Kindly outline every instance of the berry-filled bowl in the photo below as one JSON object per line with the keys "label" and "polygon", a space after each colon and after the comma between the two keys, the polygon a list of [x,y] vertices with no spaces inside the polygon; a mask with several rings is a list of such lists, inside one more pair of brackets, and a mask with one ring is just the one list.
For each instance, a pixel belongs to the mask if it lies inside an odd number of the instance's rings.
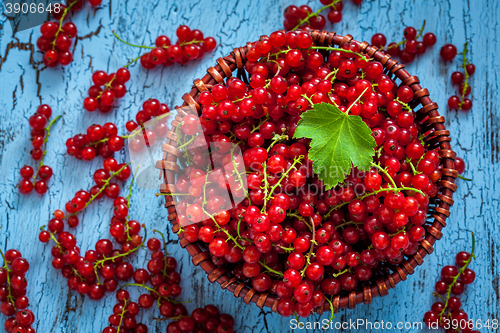
{"label": "berry-filled bowl", "polygon": [[260,308],[265,306],[284,316],[298,315],[302,317],[371,302],[374,297],[387,295],[389,290],[406,279],[433,249],[434,243],[441,238],[453,201],[457,173],[454,169],[455,152],[451,150],[449,133],[427,89],[421,87],[417,76],[409,75],[404,66],[368,43],[355,41],[351,35],[340,36],[332,32],[312,30],[307,32],[275,32],[243,47],[236,48],[226,57],[217,59],[217,66],[208,68],[204,78],[195,80],[192,90],[183,96],[184,104],[179,108],[162,149],[164,158],[155,165],[162,170],[163,182],[161,188],[172,229],[178,235],[181,245],[192,257],[192,263],[203,268],[211,282],[216,282],[248,304],[253,301]]}

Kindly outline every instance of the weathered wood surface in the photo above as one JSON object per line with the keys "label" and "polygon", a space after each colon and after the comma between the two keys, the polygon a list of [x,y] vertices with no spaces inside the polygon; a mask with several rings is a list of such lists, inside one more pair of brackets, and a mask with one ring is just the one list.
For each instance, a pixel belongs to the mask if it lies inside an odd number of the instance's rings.
{"label": "weathered wood surface", "polygon": [[[0,201],[1,249],[18,248],[31,263],[28,292],[36,318],[37,332],[100,332],[106,325],[115,300],[113,294],[98,303],[68,290],[65,279],[51,267],[50,248],[37,241],[39,226],[47,223],[51,211],[61,208],[79,188],[88,189],[92,184],[91,173],[103,163],[99,157],[91,163],[80,162],[65,155],[65,140],[94,123],[115,122],[123,133],[125,122],[135,115],[144,99],[156,97],[172,106],[181,104],[181,94],[189,89],[194,78],[202,76],[206,68],[214,64],[217,57],[227,54],[232,48],[282,27],[282,11],[289,4],[303,2],[279,0],[245,1],[104,0],[102,8],[95,10],[87,6],[73,17],[79,31],[72,64],[66,68],[45,69],[41,63],[41,55],[33,48],[39,33],[37,27],[14,35],[4,16],[0,19]],[[424,18],[427,22],[426,29],[438,35],[438,44],[407,68],[417,74],[446,117],[454,148],[468,163],[466,175],[474,178],[473,182],[460,181],[448,226],[435,251],[415,273],[384,298],[378,298],[370,305],[338,313],[335,321],[363,318],[370,321],[381,320],[394,322],[419,321],[434,300],[431,295],[440,267],[453,262],[455,253],[470,248],[470,230],[477,234],[477,260],[472,264],[478,275],[476,283],[468,288],[463,300],[470,318],[484,320],[498,318],[500,305],[499,282],[499,190],[500,183],[499,114],[498,56],[500,52],[498,38],[499,3],[495,0],[453,0],[413,1],[367,0],[359,7],[345,0],[344,19],[332,29],[342,34],[349,33],[359,40],[369,39],[376,32],[384,32],[389,40],[400,40],[405,25],[420,27]],[[124,39],[140,44],[152,44],[158,34],[174,37],[176,26],[186,24],[216,38],[220,44],[215,53],[181,67],[160,68],[147,72],[138,65],[132,68],[132,79],[127,85],[129,92],[110,114],[86,113],[81,106],[95,70],[113,71],[140,54],[141,50],[121,44],[110,33],[114,28]],[[176,245],[172,234],[169,250],[180,262],[184,298],[194,300],[189,309],[211,302],[236,318],[238,332],[289,332],[289,320],[245,304],[210,284],[201,270],[193,267],[187,254]],[[20,178],[18,171],[23,164],[31,164],[28,118],[41,102],[51,104],[55,114],[64,116],[54,127],[46,160],[55,170],[49,193],[42,197],[35,194],[21,196],[15,187]],[[455,92],[448,76],[458,67],[458,61],[446,65],[438,58],[439,46],[451,41],[460,48],[466,40],[470,42],[470,59],[478,67],[472,81],[473,109],[469,114],[446,110],[446,99]],[[104,200],[86,210],[83,223],[76,231],[80,247],[85,251],[100,237],[108,237],[108,223],[112,213],[110,200]],[[154,199],[153,192],[134,188],[131,216],[153,229],[168,229],[160,199]],[[152,332],[165,332],[165,324],[152,321],[152,310],[141,316]],[[144,251],[133,258],[135,266],[145,266],[146,260]],[[314,10],[320,7],[319,1],[308,1]],[[429,332],[416,329],[404,329],[403,332]],[[383,330],[359,329],[363,332],[378,332]],[[127,159],[122,152],[118,158]]]}

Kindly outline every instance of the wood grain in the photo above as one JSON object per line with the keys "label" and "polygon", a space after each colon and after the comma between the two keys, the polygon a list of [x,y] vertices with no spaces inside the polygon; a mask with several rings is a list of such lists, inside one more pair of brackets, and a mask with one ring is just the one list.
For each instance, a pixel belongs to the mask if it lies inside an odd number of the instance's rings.
{"label": "wood grain", "polygon": [[[182,103],[181,95],[190,89],[193,79],[202,76],[205,68],[213,65],[217,57],[227,54],[232,48],[282,27],[282,10],[291,3],[304,4],[297,0],[239,1],[107,0],[99,10],[87,6],[72,18],[79,30],[74,53],[75,61],[66,68],[45,69],[41,63],[41,55],[33,45],[40,34],[37,28],[13,35],[5,16],[0,19],[0,200],[1,249],[18,248],[30,262],[28,293],[36,319],[37,332],[99,332],[105,327],[115,301],[113,294],[97,303],[68,290],[65,280],[51,266],[50,246],[41,245],[37,239],[39,227],[47,222],[51,211],[60,208],[81,188],[88,189],[92,184],[91,173],[102,164],[101,158],[89,163],[80,162],[65,155],[65,142],[70,136],[83,131],[91,124],[113,121],[124,131],[124,123],[135,115],[144,99],[155,96],[172,107]],[[425,17],[427,30],[438,35],[438,43],[408,68],[410,72],[416,74],[440,107],[451,133],[453,149],[468,162],[467,174],[474,182],[460,181],[448,226],[434,252],[414,274],[383,298],[376,298],[372,304],[359,306],[354,310],[340,310],[333,322],[361,319],[389,322],[420,321],[434,300],[431,294],[441,267],[454,261],[455,252],[470,249],[470,231],[476,232],[478,258],[472,265],[479,276],[463,297],[464,307],[472,319],[498,319],[500,306],[498,240],[500,233],[498,222],[500,174],[497,168],[500,160],[498,71],[497,58],[500,48],[497,38],[500,9],[497,1],[482,0],[414,1],[367,0],[359,7],[345,0],[344,20],[334,27],[326,27],[342,34],[349,33],[359,40],[368,40],[375,32],[383,32],[389,40],[400,40],[405,25],[420,27]],[[125,39],[138,44],[152,45],[157,35],[164,34],[174,39],[175,27],[186,24],[216,38],[220,44],[215,53],[181,67],[159,68],[148,72],[136,65],[131,70],[133,79],[126,85],[129,91],[112,112],[106,115],[86,113],[81,106],[91,81],[92,72],[98,70],[114,71],[140,54],[141,50],[121,44],[110,34],[113,29]],[[192,266],[188,254],[177,246],[174,235],[169,234],[169,251],[179,260],[184,298],[194,300],[189,309],[211,302],[236,318],[238,332],[289,332],[290,321],[268,311],[246,305],[209,282],[201,270]],[[19,168],[26,163],[31,165],[28,118],[41,102],[51,104],[55,115],[63,114],[63,118],[55,125],[46,161],[55,170],[49,193],[42,197],[35,194],[20,196],[15,187],[19,180]],[[448,78],[460,62],[444,64],[439,58],[439,46],[451,41],[460,48],[466,40],[470,42],[470,58],[477,68],[471,82],[474,106],[469,114],[446,110],[446,98],[456,93]],[[108,223],[111,216],[111,201],[103,199],[100,203],[90,207],[76,233],[82,251],[91,248],[99,237],[108,237]],[[160,198],[155,199],[153,191],[134,188],[131,216],[147,225],[149,229],[167,230],[165,209]],[[146,311],[141,318],[153,332],[165,332],[165,324],[152,321],[153,311]],[[142,251],[132,259],[135,267],[145,267],[146,253]],[[308,1],[314,10],[320,7],[319,1]],[[404,329],[400,332],[431,332],[428,330]],[[364,332],[382,332],[382,330],[360,329]],[[119,153],[118,158],[126,160],[126,153]],[[311,320],[328,318],[326,314]],[[322,331],[318,330],[298,330],[304,332]],[[480,332],[495,332],[492,328]]]}

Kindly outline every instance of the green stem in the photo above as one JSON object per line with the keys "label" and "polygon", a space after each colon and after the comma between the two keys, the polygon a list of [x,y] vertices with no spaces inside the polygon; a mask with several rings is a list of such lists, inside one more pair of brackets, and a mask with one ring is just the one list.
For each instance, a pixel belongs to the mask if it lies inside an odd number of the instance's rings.
{"label": "green stem", "polygon": [[183,42],[178,45],[181,47],[187,45],[195,44],[199,44],[203,43],[203,40],[194,40],[187,42]]}
{"label": "green stem", "polygon": [[124,302],[122,312],[120,314],[120,319],[119,324],[117,328],[117,333],[120,333],[122,322],[126,312],[126,307],[128,300],[125,299]]}
{"label": "green stem", "polygon": [[[128,194],[125,199],[127,200],[127,208],[130,208],[130,203],[132,192],[132,186],[133,186],[136,175],[140,167],[140,165],[138,165],[132,177],[132,179],[128,189]],[[130,227],[128,223],[129,219],[129,214],[127,214],[126,219],[126,223],[125,221],[126,228],[125,232],[127,236],[127,241],[130,241],[131,239],[129,232],[130,231]]]}
{"label": "green stem", "polygon": [[68,13],[72,8],[72,7],[79,1],[75,0],[67,7],[65,8],[63,13],[59,21],[59,27],[56,33],[53,38],[54,38],[52,43],[53,49],[54,51],[56,48],[56,43],[58,35],[63,31],[63,22],[65,18]]}
{"label": "green stem", "polygon": [[416,40],[422,36],[426,23],[425,19],[424,21],[423,19],[423,24],[421,28],[421,29],[418,30],[418,33],[416,37],[415,36],[415,40]]}
{"label": "green stem", "polygon": [[277,187],[280,186],[281,182],[286,178],[291,171],[292,169],[296,169],[295,165],[301,161],[305,156],[303,155],[301,155],[294,158],[294,161],[290,168],[286,170],[276,184],[271,187],[271,188],[268,195],[265,196],[265,201],[264,206],[265,206],[268,200],[272,198],[272,195]]}
{"label": "green stem", "polygon": [[357,225],[361,225],[365,223],[363,222],[359,222],[347,221],[345,222],[344,222],[336,226],[335,225],[335,229],[343,227],[346,225],[354,224]]}
{"label": "green stem", "polygon": [[314,106],[314,104],[312,100],[305,94],[302,94],[301,97],[302,97],[308,101],[311,106]]}
{"label": "green stem", "polygon": [[[87,146],[96,146],[102,143],[108,142],[109,140],[109,138],[104,138],[102,139],[88,144]],[[123,136],[119,136],[123,139],[127,139],[130,138],[130,135],[125,135]],[[100,97],[99,95],[98,98]]]}
{"label": "green stem", "polygon": [[220,227],[213,215],[209,214],[205,209],[203,209],[204,213],[212,219],[218,229],[218,231],[221,231],[225,233],[229,240],[232,240],[236,246],[243,250],[245,249],[245,247],[238,243],[237,239],[236,239],[225,229]]}
{"label": "green stem", "polygon": [[299,22],[292,30],[295,30],[299,28],[302,24],[307,23],[308,23],[310,18],[317,16],[318,16],[319,13],[326,9],[330,7],[334,7],[335,5],[341,1],[342,0],[336,0],[331,3],[331,4],[324,6],[317,11],[309,14],[308,16],[301,20]]}
{"label": "green stem", "polygon": [[149,291],[150,292],[154,293],[159,295],[158,291],[145,285],[145,284],[132,283],[128,283],[119,288],[120,290],[128,286],[134,286],[141,287]]}
{"label": "green stem", "polygon": [[306,257],[306,263],[302,271],[301,272],[301,277],[304,277],[306,270],[311,262],[311,257],[313,254],[314,247],[316,243],[315,238],[315,225],[313,220],[311,216],[310,218],[310,220],[312,227],[312,238],[310,248],[308,253]]}
{"label": "green stem", "polygon": [[115,262],[115,258],[116,259],[123,257],[126,257],[136,251],[144,245],[145,241],[147,238],[147,229],[145,225],[143,225],[144,231],[144,236],[140,245],[134,248],[133,248],[125,253],[120,253],[113,257],[105,257],[101,260],[97,260],[94,264],[94,271],[96,275],[98,284],[100,284],[100,281],[97,269],[102,268],[105,262],[110,261]]}
{"label": "green stem", "polygon": [[39,163],[37,172],[36,173],[33,177],[34,181],[33,180],[33,185],[35,183],[39,173],[40,169],[44,164],[44,158],[47,152],[47,147],[48,139],[50,135],[50,129],[55,122],[60,118],[61,118],[61,115],[60,115],[51,120],[47,126],[44,130],[46,133],[44,140],[44,148],[43,152],[42,157]]}
{"label": "green stem", "polygon": [[411,159],[408,158],[406,161],[410,166],[414,175],[421,174],[421,172],[417,171],[414,166],[411,160]]}
{"label": "green stem", "polygon": [[340,68],[335,68],[334,70],[327,75],[324,79],[325,80],[329,79],[331,76],[331,82],[333,83],[335,81],[337,73],[338,73],[339,69]]}
{"label": "green stem", "polygon": [[8,262],[6,259],[4,254],[2,250],[0,248],[0,253],[4,261],[4,263],[3,268],[6,270],[7,274],[7,285],[8,293],[7,297],[8,299],[12,304],[12,305],[17,313],[17,310],[15,306],[15,300],[12,294],[11,282],[10,279],[11,279],[10,274],[11,271],[8,266]]}
{"label": "green stem", "polygon": [[314,45],[309,48],[309,49],[324,50],[333,51],[337,51],[345,53],[354,55],[359,57],[366,62],[368,62],[371,60],[367,58],[363,55],[363,54],[348,50],[341,48],[334,47],[328,46],[316,46]]}
{"label": "green stem", "polygon": [[397,102],[405,109],[409,112],[412,112],[413,111],[410,106],[406,103],[402,102],[399,98],[400,97],[396,97],[395,101]]}
{"label": "green stem", "polygon": [[191,143],[196,139],[196,136],[192,136],[192,138],[183,144],[179,147],[178,148],[179,150],[187,146]]}
{"label": "green stem", "polygon": [[358,96],[356,100],[352,103],[351,104],[348,108],[345,113],[348,114],[349,114],[349,112],[352,107],[353,106],[361,99],[363,95],[369,88],[368,86],[367,88],[365,88],[363,92]]}
{"label": "green stem", "polygon": [[270,268],[271,267],[269,267],[261,260],[260,259],[258,263],[271,273],[272,273],[280,277],[283,277],[283,273]]}
{"label": "green stem", "polygon": [[462,177],[464,176],[458,175],[459,178],[464,180],[467,181],[472,181],[473,179]]}
{"label": "green stem", "polygon": [[[330,306],[330,312],[331,312],[329,320],[322,328],[324,330],[326,330],[330,325],[334,318],[334,309],[332,301],[327,297],[324,298],[328,301],[328,302]],[[333,296],[332,297],[333,299]]]}
{"label": "green stem", "polygon": [[[242,143],[241,141],[237,143],[233,145],[233,146],[231,149],[231,160],[233,165],[234,171],[234,173],[236,173],[238,180],[240,183],[242,189],[244,192],[246,187],[244,181],[241,176],[241,175],[238,171],[238,166],[236,165],[236,161],[234,157],[234,153],[235,149],[240,145],[238,144]],[[206,186],[204,186],[204,199],[205,197],[205,190]],[[207,171],[207,175],[206,182],[208,178],[208,169]]]}
{"label": "green stem", "polygon": [[467,55],[468,49],[468,43],[467,41],[464,45],[464,49],[462,53],[459,54],[463,57],[462,67],[464,71],[465,78],[463,83],[463,87],[461,93],[461,98],[460,107],[463,103],[463,99],[464,101],[466,91],[469,86],[468,82],[469,76],[468,72],[466,67],[468,63]]}
{"label": "green stem", "polygon": [[267,180],[267,162],[264,162],[263,165],[263,176],[264,188],[263,186],[264,192],[264,203],[261,209],[261,211],[262,213],[266,211],[267,202],[268,194],[269,184]]}
{"label": "green stem", "polygon": [[375,167],[381,171],[384,174],[388,177],[393,187],[393,189],[397,191],[398,188],[395,182],[388,172],[386,172],[388,171],[377,164],[371,162],[371,166]]}
{"label": "green stem", "polygon": [[336,278],[339,276],[343,275],[345,273],[350,271],[350,268],[345,268],[345,269],[337,273],[332,274],[333,277]]}
{"label": "green stem", "polygon": [[155,47],[148,46],[142,45],[140,45],[132,44],[124,40],[117,35],[113,29],[112,31],[113,35],[120,41],[125,44],[133,47],[149,49],[154,49]]}
{"label": "green stem", "polygon": [[270,115],[266,115],[259,123],[259,124],[252,129],[251,133],[252,133],[260,129],[260,127],[264,122],[268,121],[270,117],[268,116]]}
{"label": "green stem", "polygon": [[471,232],[472,238],[472,248],[471,255],[469,258],[461,268],[456,276],[454,276],[453,280],[450,284],[446,295],[446,300],[445,305],[439,316],[440,317],[444,314],[448,306],[449,300],[453,286],[455,285],[459,278],[471,262],[474,257],[475,260],[475,236],[473,232]]}
{"label": "green stem", "polygon": [[118,170],[114,172],[112,172],[109,178],[105,180],[103,185],[97,193],[93,195],[81,210],[77,212],[70,214],[73,216],[82,211],[86,209],[100,194],[104,192],[107,187],[109,185],[112,178],[121,173],[122,170],[127,167],[130,163],[127,163]]}
{"label": "green stem", "polygon": [[137,57],[128,62],[127,64],[123,66],[123,68],[127,68],[132,64],[138,61],[142,56],[143,55],[141,55]]}
{"label": "green stem", "polygon": [[157,233],[161,235],[162,240],[164,255],[163,259],[164,265],[164,267],[162,271],[162,274],[164,278],[167,276],[167,271],[166,271],[168,266],[167,262],[167,258],[166,257],[170,254],[167,252],[165,238],[162,232],[161,232],[157,230],[153,230],[153,233]]}

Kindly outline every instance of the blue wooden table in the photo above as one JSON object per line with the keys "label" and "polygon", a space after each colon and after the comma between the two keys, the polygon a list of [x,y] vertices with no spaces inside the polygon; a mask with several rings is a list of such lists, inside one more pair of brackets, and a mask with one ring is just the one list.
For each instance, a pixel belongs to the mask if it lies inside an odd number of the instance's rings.
{"label": "blue wooden table", "polygon": [[[65,68],[46,69],[41,63],[41,55],[33,46],[40,33],[37,27],[13,35],[4,15],[0,20],[0,223],[0,248],[18,248],[31,263],[28,292],[35,315],[37,332],[101,332],[116,300],[112,294],[97,303],[68,290],[64,278],[51,267],[50,248],[37,241],[38,228],[46,223],[54,210],[62,207],[80,188],[87,189],[92,186],[92,172],[102,164],[100,157],[89,163],[80,162],[65,153],[65,140],[94,123],[116,122],[123,134],[125,122],[134,117],[145,99],[155,97],[171,106],[180,104],[182,94],[190,88],[194,78],[202,76],[206,68],[215,64],[215,58],[229,53],[233,46],[238,46],[281,27],[283,9],[291,3],[303,4],[296,0],[251,0],[229,1],[194,0],[134,0],[118,1],[104,0],[102,8],[95,10],[87,6],[72,18],[79,30],[73,63]],[[390,41],[400,40],[405,25],[420,27],[424,18],[427,22],[426,30],[437,34],[438,44],[407,68],[420,77],[423,86],[430,90],[432,98],[440,105],[452,137],[452,146],[467,162],[466,176],[473,178],[472,182],[460,181],[450,219],[442,240],[435,247],[435,251],[413,275],[384,298],[378,298],[370,305],[360,305],[354,310],[340,311],[333,322],[343,322],[360,318],[370,321],[419,322],[434,300],[431,294],[441,267],[454,262],[454,255],[461,250],[470,250],[470,231],[475,231],[477,260],[471,264],[478,276],[476,282],[468,288],[463,298],[469,317],[475,320],[498,319],[500,303],[499,276],[500,264],[499,249],[500,157],[500,124],[498,70],[500,4],[491,0],[422,0],[367,0],[359,7],[345,0],[344,19],[334,27],[326,27],[342,34],[349,33],[359,40],[369,40],[375,32],[384,32]],[[135,43],[151,45],[160,33],[174,37],[176,26],[186,24],[216,38],[219,44],[215,52],[187,65],[146,71],[138,65],[131,68],[132,79],[127,85],[129,91],[111,114],[89,113],[82,109],[82,102],[90,85],[92,73],[97,70],[114,71],[142,52],[118,42],[110,32],[114,29],[125,39]],[[174,235],[169,234],[169,251],[179,260],[184,299],[193,299],[190,309],[211,302],[235,317],[237,332],[289,332],[290,321],[268,311],[244,304],[208,281],[204,273],[191,265],[189,255],[176,244]],[[20,179],[19,170],[24,164],[31,164],[28,118],[41,102],[51,105],[55,114],[64,116],[54,127],[45,161],[55,169],[47,195],[20,195],[16,187]],[[466,113],[447,110],[446,101],[455,91],[448,78],[460,61],[445,65],[439,58],[439,46],[451,41],[461,50],[465,41],[470,41],[470,59],[478,68],[472,80],[473,111]],[[85,250],[93,246],[98,237],[108,237],[108,223],[112,214],[110,200],[104,200],[88,208],[76,233],[80,247]],[[134,188],[131,216],[147,225],[149,229],[167,230],[166,215],[161,199],[155,199],[153,191]],[[165,332],[165,324],[152,321],[153,311],[146,311],[142,319],[153,332]],[[133,258],[134,267],[145,267],[146,250]],[[319,1],[308,1],[314,10],[320,7]],[[404,329],[403,332],[429,332],[421,329]],[[120,160],[126,160],[128,156],[123,152],[117,155]],[[360,332],[378,332],[383,330],[359,329]]]}

